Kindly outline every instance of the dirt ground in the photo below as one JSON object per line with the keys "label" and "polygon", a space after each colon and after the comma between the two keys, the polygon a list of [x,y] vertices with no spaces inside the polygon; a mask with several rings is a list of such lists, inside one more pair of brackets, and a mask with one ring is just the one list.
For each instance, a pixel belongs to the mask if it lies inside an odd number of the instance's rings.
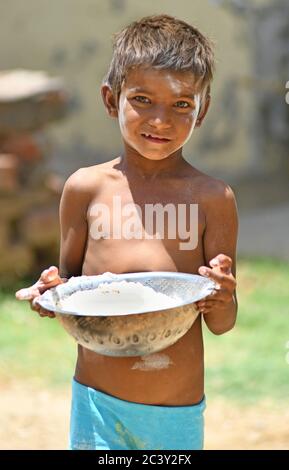
{"label": "dirt ground", "polygon": [[[1,423],[0,432],[0,449],[8,450],[13,449],[36,449],[40,450],[51,449],[66,449],[69,423],[69,408],[71,395],[69,388],[61,390],[43,389],[36,385],[18,382],[1,385],[0,418]],[[262,403],[255,409],[251,407],[241,408],[234,404],[219,400],[210,401],[206,413],[206,449],[289,449],[289,409],[279,409],[267,402]]]}

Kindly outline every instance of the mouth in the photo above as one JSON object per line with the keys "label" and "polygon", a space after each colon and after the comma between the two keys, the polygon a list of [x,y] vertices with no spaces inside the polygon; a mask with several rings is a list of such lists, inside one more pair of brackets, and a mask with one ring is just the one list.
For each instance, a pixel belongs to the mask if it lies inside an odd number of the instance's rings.
{"label": "mouth", "polygon": [[171,139],[165,138],[166,137],[157,136],[153,134],[146,133],[142,133],[141,136],[147,140],[151,142],[158,143],[166,143],[170,142]]}

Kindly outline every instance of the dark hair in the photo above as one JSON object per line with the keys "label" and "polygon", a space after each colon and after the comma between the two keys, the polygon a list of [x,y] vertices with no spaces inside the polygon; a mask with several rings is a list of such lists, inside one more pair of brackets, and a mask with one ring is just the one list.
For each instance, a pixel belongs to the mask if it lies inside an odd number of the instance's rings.
{"label": "dark hair", "polygon": [[109,85],[116,97],[120,93],[121,87],[124,80],[129,69],[135,66],[149,66],[161,69],[172,69],[178,71],[190,71],[197,77],[202,79],[202,88],[206,88],[210,83],[213,77],[214,65],[214,55],[212,42],[202,34],[199,30],[183,21],[167,15],[155,15],[146,17],[132,23],[118,33],[114,34],[113,50],[113,54],[109,69],[103,83]]}

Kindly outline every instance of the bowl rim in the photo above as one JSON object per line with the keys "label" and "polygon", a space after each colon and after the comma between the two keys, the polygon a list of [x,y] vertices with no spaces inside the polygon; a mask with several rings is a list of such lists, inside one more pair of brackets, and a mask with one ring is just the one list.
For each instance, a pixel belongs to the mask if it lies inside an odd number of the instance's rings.
{"label": "bowl rim", "polygon": [[[146,272],[122,273],[118,274],[106,273],[99,275],[91,275],[73,276],[66,282],[55,287],[51,288],[46,291],[37,299],[37,303],[44,309],[51,310],[57,314],[62,315],[73,315],[79,317],[113,317],[133,315],[144,314],[154,312],[160,312],[192,304],[204,298],[212,293],[216,287],[214,280],[195,274],[170,271],[144,271]],[[97,281],[97,284],[93,288],[104,283],[111,283],[126,280],[132,282],[139,282],[140,280],[151,279],[155,278],[162,279],[162,278],[169,279],[185,280],[190,281],[202,278],[203,287],[204,291],[198,295],[194,296],[195,299],[185,300],[169,308],[157,309],[144,312],[135,312],[115,314],[103,314],[99,313],[94,315],[83,314],[72,310],[65,310],[61,308],[57,308],[55,304],[55,296],[59,296],[58,292],[67,288],[68,283],[77,285],[77,282],[85,285],[85,283],[90,282]],[[88,288],[83,290],[90,290],[89,286]]]}

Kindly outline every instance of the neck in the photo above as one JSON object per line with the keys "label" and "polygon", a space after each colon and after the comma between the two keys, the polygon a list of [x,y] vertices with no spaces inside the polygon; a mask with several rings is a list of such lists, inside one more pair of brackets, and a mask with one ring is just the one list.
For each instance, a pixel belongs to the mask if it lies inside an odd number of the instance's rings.
{"label": "neck", "polygon": [[148,179],[154,179],[160,176],[168,176],[176,173],[186,162],[182,155],[182,149],[178,150],[174,153],[165,158],[159,160],[155,160],[144,157],[132,149],[126,149],[125,153],[121,157],[120,165],[123,172],[128,175],[133,175]]}

